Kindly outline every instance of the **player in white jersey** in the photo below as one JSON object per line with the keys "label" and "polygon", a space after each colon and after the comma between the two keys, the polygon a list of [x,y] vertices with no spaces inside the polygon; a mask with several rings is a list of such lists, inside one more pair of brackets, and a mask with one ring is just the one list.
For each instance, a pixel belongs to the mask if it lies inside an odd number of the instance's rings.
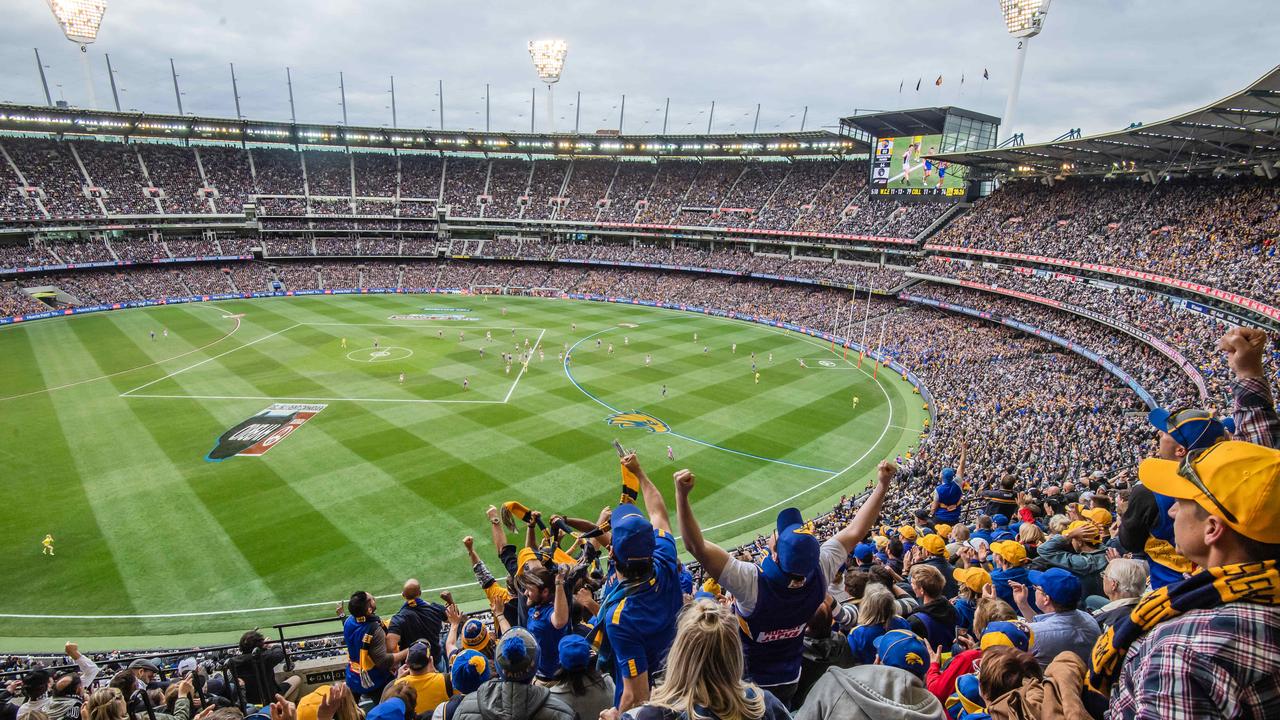
{"label": "player in white jersey", "polygon": [[347,340],[344,336],[343,338],[342,336],[340,345],[341,349],[346,349],[347,347]]}
{"label": "player in white jersey", "polygon": [[607,353],[609,354],[613,354],[614,350],[613,344],[611,342],[607,347]]}
{"label": "player in white jersey", "polygon": [[468,391],[469,389],[469,379],[465,377],[464,378],[462,384],[464,391]]}
{"label": "player in white jersey", "polygon": [[629,336],[624,336],[624,346],[627,345],[629,345]]}
{"label": "player in white jersey", "polygon": [[163,328],[162,331],[162,337],[167,338],[168,334],[167,328]]}
{"label": "player in white jersey", "polygon": [[399,385],[403,385],[405,381],[405,374],[402,370],[399,375]]}
{"label": "player in white jersey", "polygon": [[442,339],[443,335],[443,330],[442,328],[437,330],[437,337]]}
{"label": "player in white jersey", "polygon": [[672,446],[668,445],[666,449],[667,451],[667,456],[669,460],[674,461],[675,459],[674,452]]}
{"label": "player in white jersey", "polygon": [[485,340],[491,342],[492,340],[492,332],[491,330],[487,330],[485,334]]}
{"label": "player in white jersey", "polygon": [[806,364],[803,358],[799,358],[798,361],[801,367],[807,369],[808,366]]}
{"label": "player in white jersey", "polygon": [[645,360],[644,362],[645,366],[649,366],[651,363],[652,358],[650,354],[646,354],[645,356]]}
{"label": "player in white jersey", "polygon": [[736,343],[731,344],[731,352],[736,355]]}
{"label": "player in white jersey", "polygon": [[541,348],[539,348],[538,353],[539,357],[539,361],[542,362],[544,359],[544,350]]}

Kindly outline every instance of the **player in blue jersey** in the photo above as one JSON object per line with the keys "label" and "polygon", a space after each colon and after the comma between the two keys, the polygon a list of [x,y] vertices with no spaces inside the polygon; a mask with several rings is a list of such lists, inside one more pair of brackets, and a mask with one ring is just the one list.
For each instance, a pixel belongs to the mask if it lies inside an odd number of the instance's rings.
{"label": "player in blue jersey", "polygon": [[938,178],[936,188],[942,188],[943,186],[945,177],[949,164],[948,162],[944,161],[938,164]]}
{"label": "player in blue jersey", "polygon": [[649,699],[651,678],[664,668],[667,654],[675,638],[676,617],[684,602],[679,580],[679,564],[667,509],[661,493],[645,475],[633,452],[621,458],[625,486],[627,476],[635,478],[652,522],[626,497],[612,513],[607,541],[611,554],[611,571],[603,591],[599,610],[593,622],[595,629],[590,638],[604,661],[612,666],[615,679],[615,705],[621,711],[644,704]]}
{"label": "player in blue jersey", "polygon": [[722,547],[705,540],[688,499],[696,481],[692,472],[683,469],[675,474],[677,513],[684,547],[721,586],[732,595],[742,634],[746,677],[790,706],[800,677],[805,628],[818,607],[824,602],[830,579],[835,577],[855,546],[865,538],[877,520],[890,482],[899,468],[887,460],[879,465],[878,483],[849,524],[826,543],[819,543],[797,508],[786,508],[778,514],[775,534],[769,539],[767,556],[759,566],[733,558]]}

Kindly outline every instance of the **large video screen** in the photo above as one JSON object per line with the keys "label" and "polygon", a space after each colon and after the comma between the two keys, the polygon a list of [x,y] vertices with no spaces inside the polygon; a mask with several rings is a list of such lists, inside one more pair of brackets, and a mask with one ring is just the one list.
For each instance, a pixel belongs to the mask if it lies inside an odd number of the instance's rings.
{"label": "large video screen", "polygon": [[939,152],[942,135],[931,135],[877,138],[873,144],[870,184],[872,196],[899,196],[903,198],[940,199],[965,195],[966,174],[964,166],[924,159]]}

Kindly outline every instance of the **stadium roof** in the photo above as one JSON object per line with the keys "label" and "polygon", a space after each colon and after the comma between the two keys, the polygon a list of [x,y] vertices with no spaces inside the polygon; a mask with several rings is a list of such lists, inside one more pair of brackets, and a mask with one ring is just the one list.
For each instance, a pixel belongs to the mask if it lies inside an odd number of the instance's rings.
{"label": "stadium roof", "polygon": [[944,106],[880,112],[850,116],[841,119],[841,126],[855,128],[874,138],[934,134],[938,134],[943,132],[946,119],[950,114],[995,124],[1001,123],[999,118],[958,107]]}
{"label": "stadium roof", "polygon": [[1130,173],[1151,173],[1155,176],[1171,172],[1185,172],[1248,167],[1280,161],[1280,65],[1276,67],[1245,89],[1201,108],[1161,121],[1096,135],[1043,143],[937,155],[937,159],[1014,174],[1036,175]]}
{"label": "stadium roof", "polygon": [[550,155],[658,157],[754,157],[867,153],[870,146],[860,140],[825,130],[747,134],[647,135],[522,133],[345,126],[90,110],[79,108],[0,104],[0,131],[76,135],[139,137],[187,140],[346,147]]}

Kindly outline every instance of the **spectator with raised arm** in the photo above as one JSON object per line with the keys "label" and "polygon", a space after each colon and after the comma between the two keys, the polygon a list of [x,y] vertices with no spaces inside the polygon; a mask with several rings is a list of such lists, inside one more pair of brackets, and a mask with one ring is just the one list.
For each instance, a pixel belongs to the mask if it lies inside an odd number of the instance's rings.
{"label": "spectator with raised arm", "polygon": [[734,599],[734,608],[742,625],[747,677],[789,705],[800,676],[804,630],[815,610],[825,599],[828,579],[836,574],[858,542],[865,538],[878,518],[887,491],[898,467],[889,461],[880,463],[877,484],[851,521],[827,542],[820,544],[798,510],[790,507],[778,513],[775,531],[767,543],[767,555],[760,566],[734,559],[721,547],[705,540],[688,499],[695,485],[695,474],[684,469],[675,474],[677,511],[684,547]]}

